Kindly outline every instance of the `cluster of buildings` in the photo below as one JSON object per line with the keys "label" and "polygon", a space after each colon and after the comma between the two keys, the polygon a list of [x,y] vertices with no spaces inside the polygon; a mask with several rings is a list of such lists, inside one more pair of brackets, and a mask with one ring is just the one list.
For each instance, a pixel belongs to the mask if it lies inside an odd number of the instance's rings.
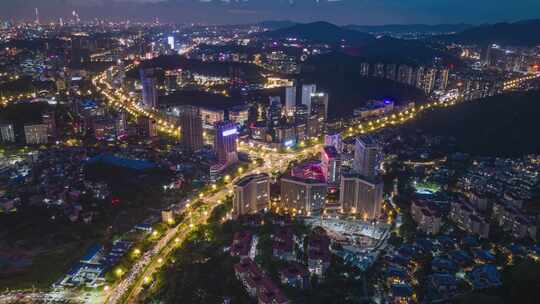
{"label": "cluster of buildings", "polygon": [[[257,303],[290,303],[280,285],[300,290],[309,290],[312,286],[312,279],[323,281],[331,263],[330,238],[323,233],[313,232],[306,236],[298,233],[293,226],[290,217],[275,215],[265,216],[261,214],[243,216],[240,221],[254,227],[271,224],[276,226],[267,236],[266,232],[256,235],[244,230],[235,233],[229,251],[232,256],[240,257],[240,262],[233,266],[237,278],[241,281],[250,297],[257,299]],[[259,239],[267,238],[272,243],[268,246],[260,246]],[[258,263],[257,256],[265,256],[265,260],[270,259],[272,263]],[[269,273],[277,273],[277,282],[271,279]],[[277,267],[277,269],[269,269],[265,267]]]}
{"label": "cluster of buildings", "polygon": [[291,86],[285,88],[285,103],[282,103],[280,96],[270,97],[267,107],[259,107],[257,121],[253,123],[249,126],[250,132],[250,142],[256,145],[265,146],[272,148],[284,148],[291,147],[298,143],[311,138],[316,138],[323,134],[325,130],[325,126],[328,116],[328,108],[329,96],[325,93],[317,92],[316,86],[312,84],[305,84],[301,86]]}
{"label": "cluster of buildings", "polygon": [[[270,207],[269,184],[270,180],[266,174],[248,176],[235,183],[234,212],[236,216],[258,212],[267,208],[272,207],[297,215],[309,216],[332,213],[356,215],[360,216],[365,220],[375,220],[380,218],[383,198],[383,183],[379,172],[382,156],[381,146],[370,136],[363,136],[356,139],[352,156],[341,153],[343,144],[339,137],[327,136],[327,145],[322,148],[320,161],[311,161],[294,167],[289,174],[280,177],[280,199]],[[347,157],[352,166],[346,166],[344,161]]]}
{"label": "cluster of buildings", "polygon": [[28,145],[38,145],[50,143],[56,138],[56,122],[55,111],[47,111],[41,114],[41,120],[34,123],[25,123],[22,127],[9,122],[0,124],[0,142],[6,143],[6,144],[18,142],[23,142]]}
{"label": "cluster of buildings", "polygon": [[367,62],[361,63],[360,74],[365,77],[370,77],[383,78],[414,86],[423,90],[426,94],[430,94],[435,90],[445,91],[448,85],[449,75],[449,70],[446,68],[428,67],[420,66],[416,68],[402,64],[400,65],[379,63],[371,64]]}
{"label": "cluster of buildings", "polygon": [[[467,236],[440,235],[435,237],[418,238],[411,243],[405,243],[387,252],[382,258],[382,265],[376,276],[382,286],[381,290],[376,290],[390,303],[414,303],[418,301],[421,293],[423,301],[448,301],[469,292],[502,286],[501,276],[495,258],[498,253],[493,249],[487,250],[482,248],[481,244],[476,237]],[[425,276],[419,277],[418,272],[421,268]],[[527,257],[526,252],[520,257]]]}
{"label": "cluster of buildings", "polygon": [[528,156],[523,158],[513,159],[503,159],[499,158],[475,160],[465,174],[458,179],[457,188],[470,200],[473,210],[478,210],[478,216],[483,217],[489,222],[494,222],[512,236],[519,239],[528,238],[536,239],[539,222],[538,211],[534,202],[535,190],[540,180],[538,173],[540,169],[536,156]]}

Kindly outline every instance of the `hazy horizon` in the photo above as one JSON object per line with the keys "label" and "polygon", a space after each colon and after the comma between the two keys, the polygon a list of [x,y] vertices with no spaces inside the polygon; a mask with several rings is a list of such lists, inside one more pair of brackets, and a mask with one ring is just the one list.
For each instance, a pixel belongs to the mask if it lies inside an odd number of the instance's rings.
{"label": "hazy horizon", "polygon": [[241,24],[258,22],[268,20],[288,20],[300,22],[326,21],[341,25],[350,24],[366,25],[467,23],[472,24],[492,23],[540,18],[540,0],[499,1],[479,0],[474,1],[458,0],[409,0],[405,1],[393,0],[44,0],[10,0],[0,2],[0,16],[3,20],[30,21],[35,19],[34,8],[39,8],[41,22],[53,21],[59,18],[69,19],[73,10],[77,11],[82,20],[90,20],[96,18],[112,21],[116,21],[129,19],[135,21],[151,21],[157,17],[161,22],[220,24]]}

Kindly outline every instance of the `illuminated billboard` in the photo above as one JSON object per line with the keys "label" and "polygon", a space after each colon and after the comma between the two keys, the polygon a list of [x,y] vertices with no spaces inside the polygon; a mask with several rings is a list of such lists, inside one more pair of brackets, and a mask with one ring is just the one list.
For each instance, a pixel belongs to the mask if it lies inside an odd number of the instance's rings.
{"label": "illuminated billboard", "polygon": [[226,130],[222,132],[222,136],[225,137],[237,134],[238,133],[237,128],[233,128],[233,129]]}

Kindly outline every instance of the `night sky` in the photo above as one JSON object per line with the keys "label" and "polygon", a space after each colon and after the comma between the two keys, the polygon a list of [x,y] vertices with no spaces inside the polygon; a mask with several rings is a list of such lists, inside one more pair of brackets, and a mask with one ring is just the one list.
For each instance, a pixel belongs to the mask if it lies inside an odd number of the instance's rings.
{"label": "night sky", "polygon": [[267,20],[290,20],[305,22],[324,20],[340,24],[385,24],[408,23],[458,23],[462,22],[475,24],[536,18],[540,18],[540,0],[534,0],[372,0],[0,0],[0,18],[17,20],[33,20],[34,8],[39,8],[42,21],[55,20],[59,17],[68,18],[75,8],[84,21],[98,17],[110,20],[122,20],[128,18],[132,20],[147,21],[159,16],[160,21],[181,23],[196,22],[211,24],[232,23],[236,24]]}

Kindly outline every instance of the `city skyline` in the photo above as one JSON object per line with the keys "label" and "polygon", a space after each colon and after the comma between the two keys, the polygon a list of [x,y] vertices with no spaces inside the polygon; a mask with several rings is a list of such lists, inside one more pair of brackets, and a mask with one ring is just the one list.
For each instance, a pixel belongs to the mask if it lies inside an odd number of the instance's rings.
{"label": "city skyline", "polygon": [[490,5],[491,1],[483,0],[471,2],[460,0],[427,1],[423,0],[404,1],[384,0],[380,1],[370,0],[363,1],[341,0],[279,0],[271,1],[253,0],[249,1],[215,0],[97,0],[85,1],[79,0],[21,1],[17,0],[0,2],[0,19],[20,21],[36,21],[36,9],[38,9],[41,22],[56,21],[60,18],[71,18],[73,11],[77,11],[82,20],[92,20],[97,19],[111,21],[128,20],[137,21],[153,21],[157,19],[163,22],[215,24],[239,24],[259,22],[267,20],[292,20],[298,22],[310,22],[322,20],[344,25],[348,24],[369,25],[400,24],[431,24],[458,23],[481,24],[486,23],[509,22],[518,20],[539,18],[540,2],[531,0],[523,0]]}

